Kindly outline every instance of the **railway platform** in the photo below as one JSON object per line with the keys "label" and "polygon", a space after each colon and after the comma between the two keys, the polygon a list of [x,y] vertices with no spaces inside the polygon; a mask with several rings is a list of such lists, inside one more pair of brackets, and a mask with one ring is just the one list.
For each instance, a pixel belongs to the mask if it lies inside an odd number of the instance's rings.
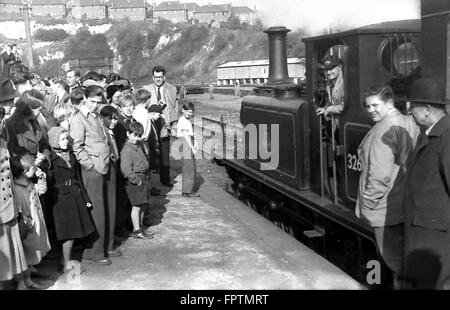
{"label": "railway platform", "polygon": [[68,289],[81,290],[219,290],[311,290],[361,289],[365,288],[349,276],[239,201],[222,188],[216,185],[218,180],[212,179],[206,170],[198,172],[196,182],[199,186],[200,198],[186,198],[181,196],[181,185],[180,162],[173,162],[173,176],[177,175],[174,188],[167,188],[162,197],[152,197],[151,210],[146,220],[150,222],[155,233],[154,239],[148,240],[127,239],[121,246],[122,256],[113,259],[112,266],[99,266],[83,261],[81,265],[82,272],[78,282],[68,281],[67,274],[61,274],[49,289],[54,290]]}

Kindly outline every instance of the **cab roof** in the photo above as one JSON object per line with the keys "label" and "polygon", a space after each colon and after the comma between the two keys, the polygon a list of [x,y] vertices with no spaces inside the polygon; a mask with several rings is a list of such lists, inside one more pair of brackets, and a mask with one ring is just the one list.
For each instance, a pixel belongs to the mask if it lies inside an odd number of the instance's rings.
{"label": "cab roof", "polygon": [[385,33],[420,32],[421,30],[421,19],[410,19],[408,20],[392,21],[373,24],[357,28],[351,30],[324,35],[306,38],[301,39],[304,42],[320,40],[327,38],[337,38],[355,35],[366,34],[381,34]]}

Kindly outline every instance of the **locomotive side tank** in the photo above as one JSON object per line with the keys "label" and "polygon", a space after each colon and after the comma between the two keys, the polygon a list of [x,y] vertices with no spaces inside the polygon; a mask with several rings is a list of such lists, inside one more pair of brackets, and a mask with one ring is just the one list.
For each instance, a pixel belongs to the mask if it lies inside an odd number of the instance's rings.
{"label": "locomotive side tank", "polygon": [[[309,163],[307,106],[307,102],[300,98],[300,87],[290,82],[287,69],[286,35],[290,30],[283,27],[273,27],[265,31],[269,36],[270,57],[269,62],[269,77],[266,85],[256,88],[254,96],[246,96],[243,100],[241,106],[241,122],[246,130],[245,143],[246,157],[245,164],[257,170],[263,171],[268,175],[288,185],[298,189],[309,187]],[[272,158],[264,158],[259,154],[267,148],[272,152]],[[256,135],[252,133],[252,129],[256,129]]]}

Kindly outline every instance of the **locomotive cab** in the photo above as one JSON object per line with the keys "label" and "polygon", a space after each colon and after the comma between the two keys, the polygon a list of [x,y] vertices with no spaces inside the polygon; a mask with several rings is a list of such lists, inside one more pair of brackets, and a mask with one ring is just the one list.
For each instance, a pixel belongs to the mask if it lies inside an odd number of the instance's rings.
{"label": "locomotive cab", "polygon": [[[359,178],[361,168],[357,153],[357,149],[360,143],[373,124],[365,111],[363,92],[370,87],[388,84],[394,89],[395,94],[399,97],[404,96],[408,90],[411,83],[419,77],[420,20],[407,20],[403,21],[388,22],[367,26],[349,31],[316,37],[303,39],[306,47],[307,99],[309,106],[310,152],[311,167],[321,167],[321,169],[311,169],[311,187],[317,193],[353,210],[356,201]],[[328,120],[321,116],[317,116],[315,111],[322,103],[323,97],[317,96],[323,92],[324,73],[320,66],[321,61],[324,57],[332,56],[340,59],[343,63],[344,99],[344,107],[341,113],[334,115],[333,120]],[[396,102],[400,111],[405,110],[400,102]],[[334,130],[334,137],[329,133]]]}

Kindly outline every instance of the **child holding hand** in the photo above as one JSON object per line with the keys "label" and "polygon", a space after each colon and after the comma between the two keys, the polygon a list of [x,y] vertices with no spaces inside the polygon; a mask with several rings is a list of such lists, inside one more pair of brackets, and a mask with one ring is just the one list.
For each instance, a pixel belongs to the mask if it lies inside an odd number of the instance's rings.
{"label": "child holding hand", "polygon": [[[13,193],[14,201],[17,205],[19,211],[26,220],[28,233],[22,241],[26,259],[28,266],[33,266],[39,264],[42,259],[50,249],[50,245],[47,230],[39,197],[47,191],[46,174],[37,167],[34,156],[28,153],[16,158],[11,163],[11,169],[13,177]],[[28,269],[24,274],[25,287],[39,289],[43,287],[31,280],[30,270]]]}

